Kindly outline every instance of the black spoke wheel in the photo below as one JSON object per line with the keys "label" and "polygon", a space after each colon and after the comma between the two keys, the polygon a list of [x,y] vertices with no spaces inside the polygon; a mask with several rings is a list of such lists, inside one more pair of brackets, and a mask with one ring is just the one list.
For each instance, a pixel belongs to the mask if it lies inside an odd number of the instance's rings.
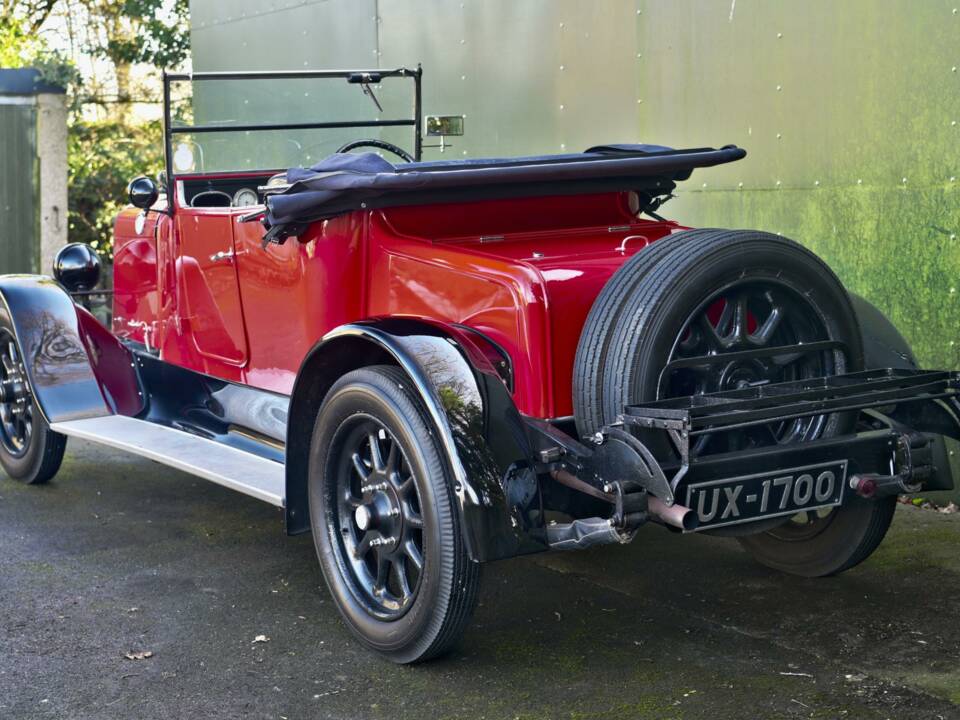
{"label": "black spoke wheel", "polygon": [[416,597],[424,562],[422,530],[423,522],[416,482],[404,453],[397,440],[383,424],[370,415],[358,414],[339,427],[331,442],[344,449],[339,453],[340,463],[336,475],[337,524],[340,532],[343,555],[351,569],[348,577],[355,595],[378,617],[395,618],[407,611]]}
{"label": "black spoke wheel", "polygon": [[16,336],[5,317],[0,322],[0,465],[11,478],[29,484],[43,484],[54,476],[61,465],[66,443],[66,437],[50,430],[40,411],[31,392],[23,357]]}
{"label": "black spoke wheel", "polygon": [[19,352],[16,340],[8,330],[4,329],[0,331],[0,384],[4,389],[4,401],[0,401],[0,445],[9,457],[17,459],[22,458],[29,450],[33,429],[33,400],[28,388],[25,370]]}
{"label": "black spoke wheel", "polygon": [[[576,421],[582,434],[589,434],[617,418],[624,406],[660,399],[738,389],[862,370],[863,348],[857,317],[845,289],[826,264],[805,248],[785,238],[757,231],[701,230],[685,232],[657,241],[632,257],[605,286],[589,315],[578,350],[574,378]],[[764,519],[709,532],[735,535],[759,562],[794,574],[814,576],[837,573],[862,561],[879,545],[889,525],[894,505],[888,499],[867,501],[848,493],[842,505],[822,515]],[[690,450],[699,456],[806,442],[854,431],[857,413],[834,413],[734,430],[715,430],[700,436]],[[662,461],[676,460],[674,448],[661,432],[643,431],[640,438]],[[836,346],[803,347],[822,342],[840,344]]]}
{"label": "black spoke wheel", "polygon": [[377,366],[348,373],[330,389],[318,414],[311,443],[308,483],[312,532],[322,571],[334,600],[351,630],[367,645],[394,661],[406,663],[429,659],[448,651],[461,635],[475,604],[479,578],[479,565],[470,561],[463,543],[451,477],[430,418],[404,373],[393,367]]}
{"label": "black spoke wheel", "polygon": [[[838,362],[831,351],[809,353],[802,350],[802,345],[831,339],[820,310],[793,283],[783,278],[756,278],[734,281],[711,294],[686,318],[676,336],[657,390],[658,399],[742,389],[776,383],[836,374]],[[690,451],[694,456],[740,449],[785,444],[816,439],[823,433],[828,418],[822,415],[756,426],[737,431],[700,435]]]}

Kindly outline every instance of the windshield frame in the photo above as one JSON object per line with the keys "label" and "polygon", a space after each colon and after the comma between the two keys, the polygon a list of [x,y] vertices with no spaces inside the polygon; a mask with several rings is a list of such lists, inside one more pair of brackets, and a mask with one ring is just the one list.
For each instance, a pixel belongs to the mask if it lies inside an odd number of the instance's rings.
{"label": "windshield frame", "polygon": [[[390,69],[284,71],[199,72],[189,73],[163,73],[163,115],[166,188],[168,197],[172,197],[175,180],[172,163],[173,135],[180,134],[243,132],[343,128],[359,128],[407,126],[413,128],[414,138],[414,159],[420,162],[422,154],[422,67],[418,64],[415,70],[403,67]],[[343,78],[350,83],[362,86],[367,83],[374,87],[383,79],[392,77],[409,78],[414,81],[413,117],[381,120],[247,124],[230,126],[218,125],[182,125],[172,126],[171,109],[171,87],[172,83],[213,80],[318,79]]]}

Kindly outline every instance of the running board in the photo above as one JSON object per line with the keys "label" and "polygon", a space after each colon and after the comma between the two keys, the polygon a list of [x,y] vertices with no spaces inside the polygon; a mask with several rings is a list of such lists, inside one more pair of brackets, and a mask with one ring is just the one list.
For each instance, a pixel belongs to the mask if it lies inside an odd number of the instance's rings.
{"label": "running board", "polygon": [[51,429],[64,435],[76,437],[123,450],[181,470],[280,507],[285,505],[285,466],[280,463],[180,430],[124,416],[112,416],[53,423]]}

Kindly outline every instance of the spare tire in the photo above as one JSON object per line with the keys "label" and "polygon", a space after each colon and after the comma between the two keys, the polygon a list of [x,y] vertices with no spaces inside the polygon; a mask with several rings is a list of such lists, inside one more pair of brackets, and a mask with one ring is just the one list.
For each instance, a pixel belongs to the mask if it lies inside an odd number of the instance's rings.
{"label": "spare tire", "polygon": [[604,286],[592,306],[579,339],[574,367],[573,386],[573,405],[577,428],[582,437],[593,434],[609,421],[603,410],[603,377],[615,325],[622,314],[622,307],[627,299],[635,294],[640,283],[667,252],[702,235],[719,232],[713,229],[695,229],[675,233],[644,247],[630,258]]}
{"label": "spare tire", "polygon": [[[789,239],[758,231],[704,230],[682,233],[660,240],[637,254],[617,272],[597,298],[583,331],[575,362],[573,397],[578,432],[586,437],[616,419],[626,405],[860,370],[863,363],[862,340],[853,305],[838,278],[818,256]],[[765,540],[765,532],[784,524],[783,518],[730,527],[734,534],[752,534],[750,549],[760,561],[799,574],[830,574],[868,555],[883,536],[877,526],[889,524],[889,508],[872,503],[864,510],[878,522],[831,523],[840,535],[819,537],[817,553],[795,553],[800,566],[784,558],[784,532]],[[851,431],[857,415],[836,413],[701,436],[690,449],[695,456],[806,441]],[[798,354],[791,360],[732,356],[730,362],[715,362],[723,355],[828,340],[841,342],[847,349]],[[650,431],[641,437],[656,455],[670,453],[670,447],[662,433]],[[675,361],[710,357],[711,363],[670,365]],[[830,514],[842,514],[862,505],[858,499]],[[823,557],[824,548],[843,548],[837,557]],[[806,536],[796,536],[800,546]]]}

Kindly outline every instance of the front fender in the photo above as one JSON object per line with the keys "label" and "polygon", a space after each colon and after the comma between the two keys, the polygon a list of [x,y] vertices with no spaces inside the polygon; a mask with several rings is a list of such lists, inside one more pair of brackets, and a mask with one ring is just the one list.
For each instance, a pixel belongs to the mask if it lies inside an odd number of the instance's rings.
{"label": "front fender", "polygon": [[309,435],[323,395],[341,374],[361,366],[389,362],[402,367],[419,395],[435,427],[452,476],[466,548],[472,560],[486,561],[547,549],[543,528],[539,486],[522,420],[504,383],[481,346],[484,341],[468,330],[438,322],[404,318],[389,318],[348,324],[329,333],[311,351],[303,363],[292,395],[287,447],[287,520],[289,532],[307,531],[306,459]]}
{"label": "front fender", "polygon": [[44,276],[9,275],[0,277],[0,317],[12,326],[20,349],[30,387],[42,415],[49,424],[116,414],[135,415],[142,407],[142,396],[129,351],[87,311],[75,305],[68,293],[56,281]]}

